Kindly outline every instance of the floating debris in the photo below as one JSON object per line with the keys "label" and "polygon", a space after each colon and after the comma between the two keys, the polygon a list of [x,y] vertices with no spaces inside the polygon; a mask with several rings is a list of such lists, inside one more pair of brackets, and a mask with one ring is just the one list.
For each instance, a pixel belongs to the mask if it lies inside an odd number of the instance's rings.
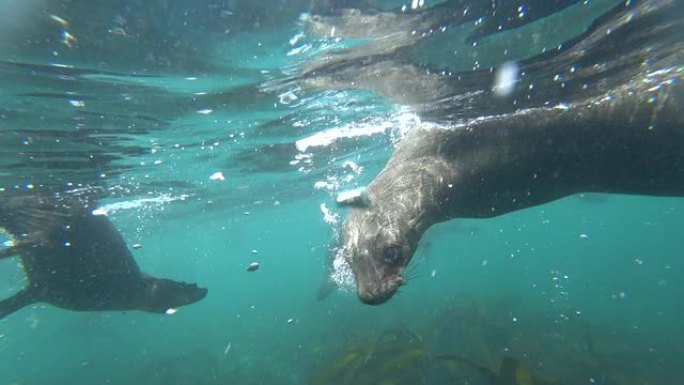
{"label": "floating debris", "polygon": [[212,180],[217,181],[221,181],[225,180],[225,177],[223,173],[221,172],[216,172],[210,176],[209,179]]}
{"label": "floating debris", "polygon": [[513,62],[506,62],[496,72],[496,77],[493,91],[496,96],[503,97],[510,96],[513,92],[519,76],[519,68],[517,64]]}
{"label": "floating debris", "polygon": [[64,28],[68,28],[69,26],[69,22],[61,17],[53,14],[50,14],[49,17],[51,19],[57,23]]}
{"label": "floating debris", "polygon": [[259,269],[260,265],[258,262],[252,262],[247,268],[246,270],[249,272],[251,272],[255,271]]}
{"label": "floating debris", "polygon": [[77,41],[77,38],[66,30],[63,30],[61,36],[62,34],[62,43],[64,43],[68,48],[73,49]]}
{"label": "floating debris", "polygon": [[134,243],[136,244],[131,245],[132,248],[137,250],[138,249],[142,248],[142,244],[138,243]]}

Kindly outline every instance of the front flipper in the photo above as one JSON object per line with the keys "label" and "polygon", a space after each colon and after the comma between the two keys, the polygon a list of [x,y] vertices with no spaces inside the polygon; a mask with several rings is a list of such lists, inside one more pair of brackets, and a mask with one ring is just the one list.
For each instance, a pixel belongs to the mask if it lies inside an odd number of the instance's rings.
{"label": "front flipper", "polygon": [[0,302],[0,319],[1,319],[14,312],[37,301],[36,298],[30,291],[26,289],[22,289],[22,290],[10,297],[1,301]]}
{"label": "front flipper", "polygon": [[320,283],[317,289],[316,296],[316,300],[322,301],[326,299],[334,292],[339,289],[338,284],[331,280],[327,275],[324,280]]}

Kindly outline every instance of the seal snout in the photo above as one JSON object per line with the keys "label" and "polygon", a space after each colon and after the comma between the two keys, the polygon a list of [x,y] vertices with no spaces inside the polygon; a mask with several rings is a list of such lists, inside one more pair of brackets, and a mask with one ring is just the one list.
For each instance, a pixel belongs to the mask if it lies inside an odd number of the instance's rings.
{"label": "seal snout", "polygon": [[379,305],[384,303],[390,299],[396,292],[400,286],[404,284],[404,279],[400,275],[395,277],[388,278],[383,282],[374,288],[361,288],[360,286],[357,294],[359,299],[364,303],[370,305]]}

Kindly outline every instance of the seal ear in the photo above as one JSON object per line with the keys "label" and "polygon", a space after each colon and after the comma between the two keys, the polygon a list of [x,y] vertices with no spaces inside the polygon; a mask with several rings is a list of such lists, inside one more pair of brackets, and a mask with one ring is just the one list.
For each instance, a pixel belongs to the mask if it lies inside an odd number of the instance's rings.
{"label": "seal ear", "polygon": [[370,203],[365,187],[361,187],[352,190],[348,190],[341,192],[337,196],[336,201],[339,206],[349,206],[363,208],[369,207]]}

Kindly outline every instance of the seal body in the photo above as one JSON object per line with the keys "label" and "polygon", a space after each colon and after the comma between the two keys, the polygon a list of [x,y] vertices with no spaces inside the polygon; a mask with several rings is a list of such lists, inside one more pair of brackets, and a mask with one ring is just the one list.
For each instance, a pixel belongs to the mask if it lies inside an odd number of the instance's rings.
{"label": "seal body", "polygon": [[105,215],[92,215],[88,206],[75,199],[57,199],[35,196],[23,196],[9,199],[0,203],[0,225],[15,237],[15,246],[9,250],[19,256],[29,284],[14,296],[0,302],[0,319],[22,307],[35,302],[45,302],[61,308],[82,311],[115,310],[138,310],[160,313],[172,308],[193,303],[203,298],[208,291],[193,284],[151,277],[141,272],[121,235]]}
{"label": "seal body", "polygon": [[[444,129],[419,129],[411,133],[398,146],[387,165],[366,190],[368,205],[352,209],[342,232],[344,252],[356,278],[358,297],[367,304],[380,304],[389,299],[404,282],[403,274],[422,235],[432,224],[458,217],[486,218],[545,203],[580,192],[620,193],[665,196],[684,196],[684,64],[682,35],[681,6],[673,1],[643,1],[604,20],[572,49],[529,65],[543,72],[573,58],[579,63],[588,64],[605,52],[593,54],[584,42],[591,41],[594,47],[608,47],[615,43],[606,31],[616,32],[616,39],[640,39],[641,44],[633,44],[629,50],[624,46],[613,53],[620,62],[612,64],[621,71],[597,72],[595,65],[589,77],[604,76],[610,87],[569,98],[572,102],[531,108],[457,122]],[[659,41],[663,33],[676,41]]]}

